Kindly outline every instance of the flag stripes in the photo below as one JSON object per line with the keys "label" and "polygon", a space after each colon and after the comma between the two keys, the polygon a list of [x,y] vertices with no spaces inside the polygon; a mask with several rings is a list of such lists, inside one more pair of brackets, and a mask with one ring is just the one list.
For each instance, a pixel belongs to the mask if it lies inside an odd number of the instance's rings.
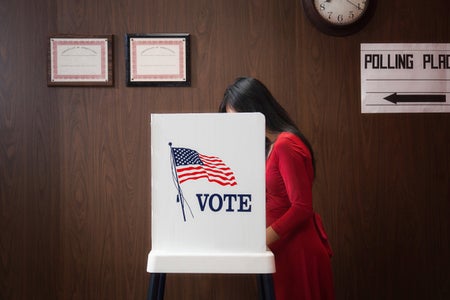
{"label": "flag stripes", "polygon": [[223,186],[235,186],[237,183],[233,172],[220,158],[213,156],[209,156],[201,154],[194,150],[186,148],[172,148],[178,179],[180,184],[189,180],[197,180],[205,177],[208,181],[216,183]]}

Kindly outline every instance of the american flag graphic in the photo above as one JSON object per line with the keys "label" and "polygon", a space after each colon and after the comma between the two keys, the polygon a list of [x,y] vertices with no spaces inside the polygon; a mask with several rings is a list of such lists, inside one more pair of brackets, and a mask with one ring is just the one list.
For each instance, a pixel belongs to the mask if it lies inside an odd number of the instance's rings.
{"label": "american flag graphic", "polygon": [[237,183],[233,172],[219,157],[203,155],[194,150],[187,148],[179,148],[173,147],[172,150],[174,162],[179,183],[180,184],[189,180],[195,180],[205,178],[209,181],[224,186],[235,186]]}

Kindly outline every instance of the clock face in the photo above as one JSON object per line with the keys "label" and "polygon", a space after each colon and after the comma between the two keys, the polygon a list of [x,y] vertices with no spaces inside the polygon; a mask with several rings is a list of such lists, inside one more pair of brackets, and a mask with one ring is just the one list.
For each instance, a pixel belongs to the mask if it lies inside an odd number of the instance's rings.
{"label": "clock face", "polygon": [[367,9],[369,0],[314,0],[314,5],[317,11],[321,16],[325,20],[329,23],[333,25],[337,25],[342,26],[351,24],[355,22],[363,16]]}

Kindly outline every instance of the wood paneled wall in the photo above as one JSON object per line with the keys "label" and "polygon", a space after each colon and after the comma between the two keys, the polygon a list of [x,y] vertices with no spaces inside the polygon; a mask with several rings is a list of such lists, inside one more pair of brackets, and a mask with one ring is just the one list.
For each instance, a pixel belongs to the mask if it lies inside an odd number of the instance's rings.
{"label": "wood paneled wall", "polygon": [[[333,265],[337,299],[450,299],[450,114],[386,114],[360,115],[359,44],[371,42],[450,42],[450,2],[411,0],[380,1],[374,19],[363,31],[345,38],[330,37],[320,33],[306,20],[299,0],[216,0],[164,0],[96,0],[0,1],[0,299],[145,299],[149,276],[146,272],[146,258],[151,247],[150,224],[150,114],[166,112],[212,112],[216,110],[225,87],[241,74],[260,78],[292,115],[316,149],[318,172],[314,190],[315,209],[322,215],[334,249]],[[125,86],[125,33],[186,33],[192,34],[192,86],[188,88],[129,88]],[[48,35],[53,33],[76,34],[113,34],[115,85],[109,88],[77,87],[46,87]],[[256,281],[253,275],[206,275],[170,274],[167,279],[166,299],[257,299]]]}

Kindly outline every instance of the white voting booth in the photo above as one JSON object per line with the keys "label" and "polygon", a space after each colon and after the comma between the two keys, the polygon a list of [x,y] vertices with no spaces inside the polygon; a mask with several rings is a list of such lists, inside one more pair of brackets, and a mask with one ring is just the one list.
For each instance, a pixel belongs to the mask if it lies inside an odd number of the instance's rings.
{"label": "white voting booth", "polygon": [[273,253],[267,250],[265,240],[265,120],[263,115],[258,113],[203,113],[199,114],[151,114],[151,195],[152,207],[151,216],[152,248],[148,256],[147,269],[148,273],[238,273],[269,274],[275,272]]}

